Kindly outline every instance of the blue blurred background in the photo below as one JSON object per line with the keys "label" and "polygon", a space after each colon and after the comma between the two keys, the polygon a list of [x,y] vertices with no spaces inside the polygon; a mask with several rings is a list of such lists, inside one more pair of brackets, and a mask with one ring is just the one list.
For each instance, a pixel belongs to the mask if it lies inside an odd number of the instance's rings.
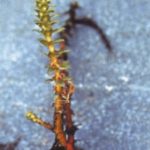
{"label": "blue blurred background", "polygon": [[[75,30],[72,38],[69,39],[71,52],[69,58],[72,67],[70,71],[74,80],[76,87],[76,92],[73,99],[72,105],[75,115],[74,117],[75,123],[80,124],[80,128],[76,133],[77,144],[85,150],[150,150],[150,50],[149,46],[150,40],[150,0],[96,0],[80,0],[79,3],[82,8],[77,12],[78,16],[86,16],[90,17],[94,20],[101,26],[113,45],[113,55],[109,55],[104,45],[95,31],[89,27],[78,25]],[[48,150],[51,146],[54,140],[54,135],[45,129],[28,121],[25,117],[26,111],[33,111],[45,120],[49,121],[53,121],[53,110],[52,106],[53,98],[52,85],[45,83],[45,79],[48,77],[46,68],[47,58],[40,52],[45,49],[38,41],[39,34],[32,31],[35,27],[35,0],[0,0],[0,69],[0,143],[7,143],[15,141],[19,136],[21,139],[15,150]],[[54,0],[53,3],[57,5],[57,12],[61,14],[69,9],[70,0]]]}

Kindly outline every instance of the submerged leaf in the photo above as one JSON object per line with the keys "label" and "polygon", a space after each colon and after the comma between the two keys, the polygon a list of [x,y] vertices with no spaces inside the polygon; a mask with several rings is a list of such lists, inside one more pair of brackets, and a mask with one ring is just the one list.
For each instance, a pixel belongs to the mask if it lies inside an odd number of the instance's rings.
{"label": "submerged leaf", "polygon": [[53,29],[53,31],[51,32],[55,33],[59,33],[63,31],[64,31],[65,28],[63,27],[57,29]]}

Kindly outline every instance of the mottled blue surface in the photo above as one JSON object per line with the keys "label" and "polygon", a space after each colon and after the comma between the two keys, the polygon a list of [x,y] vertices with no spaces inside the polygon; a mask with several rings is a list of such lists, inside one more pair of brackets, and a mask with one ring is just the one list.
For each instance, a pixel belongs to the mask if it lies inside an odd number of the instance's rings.
{"label": "mottled blue surface", "polygon": [[[73,102],[73,109],[75,113],[74,119],[77,123],[81,124],[80,128],[76,134],[76,138],[79,139],[78,144],[86,150],[150,150],[150,50],[149,46],[150,40],[150,0],[128,0],[124,1],[118,0],[80,0],[80,4],[82,9],[78,11],[78,15],[92,17],[105,31],[111,41],[114,48],[114,52],[113,56],[108,56],[107,51],[95,31],[88,27],[78,26],[73,37],[70,40],[70,49],[72,50],[70,54],[70,61],[72,66],[71,73],[74,79],[76,86],[76,91]],[[39,52],[44,49],[37,40],[40,37],[38,33],[31,31],[35,27],[34,22],[35,18],[34,5],[34,0],[0,0],[0,7],[0,76],[0,143],[13,142],[16,138],[21,136],[21,140],[16,150],[48,150],[52,144],[54,139],[54,135],[43,128],[28,121],[24,116],[27,111],[33,111],[46,120],[51,121],[53,114],[53,108],[51,107],[53,99],[52,90],[52,86],[43,82],[47,76],[45,67],[48,59]],[[54,3],[57,4],[57,10],[61,13],[67,10],[70,0],[55,0]]]}

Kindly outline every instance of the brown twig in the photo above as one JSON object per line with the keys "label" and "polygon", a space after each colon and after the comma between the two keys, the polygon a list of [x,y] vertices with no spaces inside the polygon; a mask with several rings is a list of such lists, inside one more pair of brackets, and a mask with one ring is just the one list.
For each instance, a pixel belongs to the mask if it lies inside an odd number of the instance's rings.
{"label": "brown twig", "polygon": [[78,3],[76,2],[74,2],[70,4],[70,6],[69,10],[64,13],[69,15],[69,18],[67,19],[65,24],[64,27],[65,30],[64,31],[60,33],[60,37],[62,37],[65,41],[66,45],[69,45],[69,41],[68,43],[69,37],[72,35],[71,32],[74,28],[75,30],[76,25],[80,24],[83,25],[88,26],[94,29],[98,34],[100,38],[109,52],[112,52],[113,48],[110,41],[104,31],[93,19],[86,17],[84,17],[78,18],[76,14],[77,9],[81,8],[80,7]]}
{"label": "brown twig", "polygon": [[95,21],[90,18],[86,17],[82,17],[84,18],[79,18],[75,19],[75,24],[79,24],[88,26],[94,29],[95,31],[96,29],[96,31],[99,35],[106,48],[107,48],[109,52],[112,52],[112,46],[109,40],[101,27],[99,26],[98,25]]}

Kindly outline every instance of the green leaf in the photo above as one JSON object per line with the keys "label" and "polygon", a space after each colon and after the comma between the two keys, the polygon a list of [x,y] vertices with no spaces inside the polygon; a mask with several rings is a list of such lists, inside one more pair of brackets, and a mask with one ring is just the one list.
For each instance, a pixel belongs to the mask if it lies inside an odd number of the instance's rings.
{"label": "green leaf", "polygon": [[37,31],[35,32],[41,33],[41,30],[36,29],[32,29],[32,31]]}
{"label": "green leaf", "polygon": [[63,27],[60,28],[51,30],[53,31],[52,32],[56,33],[60,33],[60,32],[64,31],[65,28]]}
{"label": "green leaf", "polygon": [[63,61],[62,65],[61,63],[61,68],[59,69],[63,69],[66,70],[70,68],[69,62],[67,61]]}
{"label": "green leaf", "polygon": [[44,56],[48,56],[48,52],[44,52],[43,50],[39,50],[42,55]]}
{"label": "green leaf", "polygon": [[64,42],[64,39],[58,39],[54,40],[54,43],[57,43]]}
{"label": "green leaf", "polygon": [[52,20],[50,23],[50,25],[53,25],[59,22],[58,20]]}
{"label": "green leaf", "polygon": [[49,8],[48,13],[52,13],[56,11],[52,10],[54,9],[50,9]]}
{"label": "green leaf", "polygon": [[48,83],[54,81],[54,78],[49,78],[51,79],[46,79],[45,82]]}
{"label": "green leaf", "polygon": [[71,51],[67,50],[59,50],[57,54],[57,57],[61,57],[60,56],[69,52]]}
{"label": "green leaf", "polygon": [[52,45],[52,41],[50,42],[49,42],[44,39],[39,39],[40,43],[41,43],[46,46],[48,47],[51,43]]}
{"label": "green leaf", "polygon": [[68,77],[64,77],[63,80],[66,81],[72,81],[72,78]]}

